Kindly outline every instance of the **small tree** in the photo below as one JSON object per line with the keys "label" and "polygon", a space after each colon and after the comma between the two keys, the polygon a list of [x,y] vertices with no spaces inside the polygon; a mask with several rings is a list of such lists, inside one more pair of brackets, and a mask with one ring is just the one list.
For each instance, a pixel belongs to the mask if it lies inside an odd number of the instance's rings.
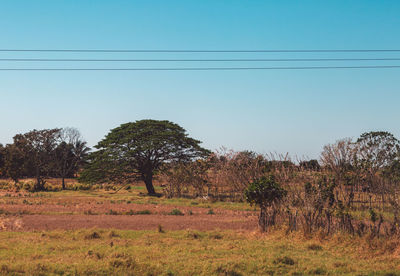
{"label": "small tree", "polygon": [[73,176],[84,162],[88,154],[89,149],[86,145],[86,142],[82,138],[80,133],[77,129],[73,128],[64,128],[60,130],[59,137],[59,143],[54,150],[53,168],[57,176],[59,176],[62,180],[62,189],[65,190],[65,178],[69,176]]}
{"label": "small tree", "polygon": [[365,178],[368,186],[367,185],[368,190],[377,194],[381,193],[382,203],[382,209],[384,208],[385,200],[385,193],[388,193],[388,188],[377,173],[389,167],[400,158],[400,141],[391,133],[384,131],[371,131],[373,132],[364,133],[359,137],[356,143],[357,149],[357,156],[358,166]]}
{"label": "small tree", "polygon": [[280,186],[275,180],[274,176],[270,175],[272,176],[267,177],[263,177],[258,179],[251,183],[245,192],[246,199],[250,204],[260,206],[259,225],[261,227],[262,231],[266,231],[268,226],[271,226],[275,224],[276,215],[278,212],[280,203],[285,196],[287,195],[287,191]]}

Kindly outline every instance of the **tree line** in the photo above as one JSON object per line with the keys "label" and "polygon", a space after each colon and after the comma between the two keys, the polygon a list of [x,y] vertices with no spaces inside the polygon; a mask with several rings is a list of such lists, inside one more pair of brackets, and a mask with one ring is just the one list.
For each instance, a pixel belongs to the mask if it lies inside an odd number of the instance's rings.
{"label": "tree line", "polygon": [[40,191],[45,190],[45,179],[51,177],[57,177],[62,179],[62,189],[65,189],[65,178],[70,178],[75,177],[78,172],[86,162],[90,150],[87,146],[80,133],[76,128],[56,128],[55,129],[33,130],[23,134],[18,134],[13,137],[13,143],[5,146],[0,145],[0,175],[3,177],[9,177],[17,184],[21,178],[29,177],[35,179],[35,184],[32,188],[33,191]]}
{"label": "tree line", "polygon": [[[400,233],[400,142],[393,134],[383,131],[374,131],[361,134],[358,139],[343,139],[331,144],[324,146],[319,160],[292,160],[288,155],[260,154],[250,151],[235,152],[224,149],[212,152],[202,147],[200,141],[189,137],[185,129],[171,121],[142,120],[121,125],[111,130],[91,151],[79,132],[73,128],[34,130],[14,136],[13,143],[0,147],[0,176],[13,179],[15,183],[24,177],[35,178],[34,192],[44,190],[47,177],[62,178],[62,188],[66,189],[65,178],[78,177],[80,182],[92,185],[123,185],[141,181],[145,184],[149,195],[158,195],[154,187],[153,180],[157,179],[166,197],[201,197],[212,200],[247,201],[260,207],[259,223],[263,231],[278,223],[288,226],[288,232],[301,228],[307,233],[322,231],[326,233],[342,230],[352,233],[362,233],[368,230],[378,236],[384,228],[385,233]],[[367,225],[362,218],[357,218],[357,212],[367,210],[370,216]]]}

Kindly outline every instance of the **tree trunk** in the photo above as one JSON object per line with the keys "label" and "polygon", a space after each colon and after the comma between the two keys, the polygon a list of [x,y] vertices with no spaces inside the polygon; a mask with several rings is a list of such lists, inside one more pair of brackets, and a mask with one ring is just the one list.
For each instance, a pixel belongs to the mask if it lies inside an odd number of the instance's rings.
{"label": "tree trunk", "polygon": [[260,227],[262,232],[266,232],[267,228],[267,211],[265,206],[261,206],[260,208],[259,221],[259,227]]}
{"label": "tree trunk", "polygon": [[36,171],[36,187],[34,187],[35,192],[36,191],[40,191],[44,190],[44,187],[43,182],[41,178],[39,169],[37,166]]}
{"label": "tree trunk", "polygon": [[65,190],[65,178],[63,175],[62,180],[62,190]]}
{"label": "tree trunk", "polygon": [[154,195],[156,194],[155,191],[152,181],[153,180],[153,176],[151,172],[150,174],[146,175],[145,174],[144,180],[146,187],[147,190],[149,195]]}

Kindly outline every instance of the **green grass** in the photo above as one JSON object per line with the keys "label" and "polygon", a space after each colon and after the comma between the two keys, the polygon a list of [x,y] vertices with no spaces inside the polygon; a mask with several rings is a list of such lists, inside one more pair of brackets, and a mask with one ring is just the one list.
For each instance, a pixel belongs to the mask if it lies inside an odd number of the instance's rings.
{"label": "green grass", "polygon": [[[123,189],[117,192],[100,190],[76,191],[69,190],[53,192],[55,191],[45,192],[29,193],[24,197],[18,197],[0,196],[0,204],[10,203],[10,202],[22,204],[26,204],[28,202],[33,205],[37,205],[40,201],[44,200],[48,203],[52,201],[56,202],[60,199],[67,202],[86,200],[93,202],[98,202],[98,204],[107,202],[112,204],[115,203],[138,204],[166,205],[173,206],[180,206],[221,209],[232,210],[252,211],[256,210],[247,203],[233,202],[213,202],[209,200],[199,199],[178,198],[152,197],[145,195],[144,187],[140,186],[130,186],[133,188],[129,190]],[[158,186],[156,190],[160,189]]]}
{"label": "green grass", "polygon": [[[128,231],[95,229],[91,230],[36,232],[0,232],[0,275],[8,275],[28,274],[33,275],[191,275],[340,275],[397,275],[400,264],[398,256],[393,252],[381,251],[388,246],[381,244],[375,249],[371,249],[366,240],[353,238],[346,236],[339,236],[323,241],[317,239],[307,240],[299,236],[286,236],[280,232],[273,232],[266,235],[255,233],[238,233],[226,231],[219,232],[175,231]],[[381,241],[375,241],[376,246]]]}

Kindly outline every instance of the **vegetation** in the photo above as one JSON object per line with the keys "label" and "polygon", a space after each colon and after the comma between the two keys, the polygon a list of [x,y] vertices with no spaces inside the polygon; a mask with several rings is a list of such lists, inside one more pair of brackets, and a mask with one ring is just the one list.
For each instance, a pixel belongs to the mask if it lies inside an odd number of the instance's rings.
{"label": "vegetation", "polygon": [[136,121],[136,122],[123,124],[116,128],[111,130],[109,134],[96,146],[97,151],[91,155],[91,163],[82,174],[81,181],[91,182],[110,181],[120,183],[124,183],[138,180],[142,180],[145,184],[149,195],[155,195],[155,190],[153,184],[153,176],[161,167],[165,162],[186,162],[207,155],[208,151],[200,147],[200,141],[188,137],[185,130],[177,124],[168,121],[146,120]]}
{"label": "vegetation", "polygon": [[0,147],[0,154],[1,164],[0,171],[2,176],[8,176],[17,183],[22,177],[34,177],[36,182],[32,190],[37,191],[41,191],[45,189],[45,179],[51,177],[61,177],[63,183],[62,188],[65,189],[64,178],[71,177],[76,173],[84,162],[89,149],[86,145],[86,142],[81,139],[79,132],[75,129],[69,128],[63,129],[55,129],[35,130],[22,134],[15,135],[13,144],[6,145],[6,148]]}
{"label": "vegetation", "polygon": [[160,228],[150,231],[128,231],[99,229],[93,230],[59,231],[30,232],[26,233],[14,232],[0,232],[3,250],[0,251],[0,269],[2,275],[28,274],[35,275],[163,275],[323,275],[397,275],[400,262],[395,249],[399,241],[386,241],[380,240],[372,242],[361,238],[352,238],[334,237],[328,240],[322,240],[316,237],[310,240],[297,235],[288,236],[279,231],[271,232],[268,236],[250,233],[237,233],[229,231],[210,232],[188,231],[166,231]]}
{"label": "vegetation", "polygon": [[[400,245],[400,141],[390,133],[382,131],[363,133],[357,140],[343,139],[324,147],[319,160],[291,160],[289,156],[264,155],[249,151],[234,152],[223,149],[212,153],[200,146],[200,141],[190,138],[182,127],[169,121],[141,120],[114,128],[91,152],[77,130],[71,128],[38,130],[16,135],[12,144],[0,146],[0,226],[5,242],[0,253],[0,274],[130,274],[185,275],[190,273],[207,275],[288,274],[370,274],[395,275],[400,265],[397,256]],[[143,223],[155,231],[83,230],[78,231],[13,233],[31,227],[23,225],[23,220],[34,215],[39,220],[52,215],[61,223],[76,221],[80,225],[113,225],[127,227],[124,223]],[[170,230],[194,225],[202,229],[217,225],[224,228],[244,230],[233,232],[226,230],[202,232]],[[246,231],[257,225],[256,218],[258,213],[258,226],[265,234]],[[361,254],[363,256],[350,264],[347,260]],[[164,261],[154,266],[154,256]],[[31,219],[32,229],[43,229],[38,226]],[[84,221],[78,216],[86,216]]]}
{"label": "vegetation", "polygon": [[266,232],[267,226],[275,226],[275,219],[276,215],[279,211],[281,200],[287,195],[287,191],[282,188],[275,180],[274,176],[270,176],[268,177],[263,177],[257,180],[253,181],[245,192],[246,199],[249,203],[258,205],[260,207],[259,224],[262,230]]}

